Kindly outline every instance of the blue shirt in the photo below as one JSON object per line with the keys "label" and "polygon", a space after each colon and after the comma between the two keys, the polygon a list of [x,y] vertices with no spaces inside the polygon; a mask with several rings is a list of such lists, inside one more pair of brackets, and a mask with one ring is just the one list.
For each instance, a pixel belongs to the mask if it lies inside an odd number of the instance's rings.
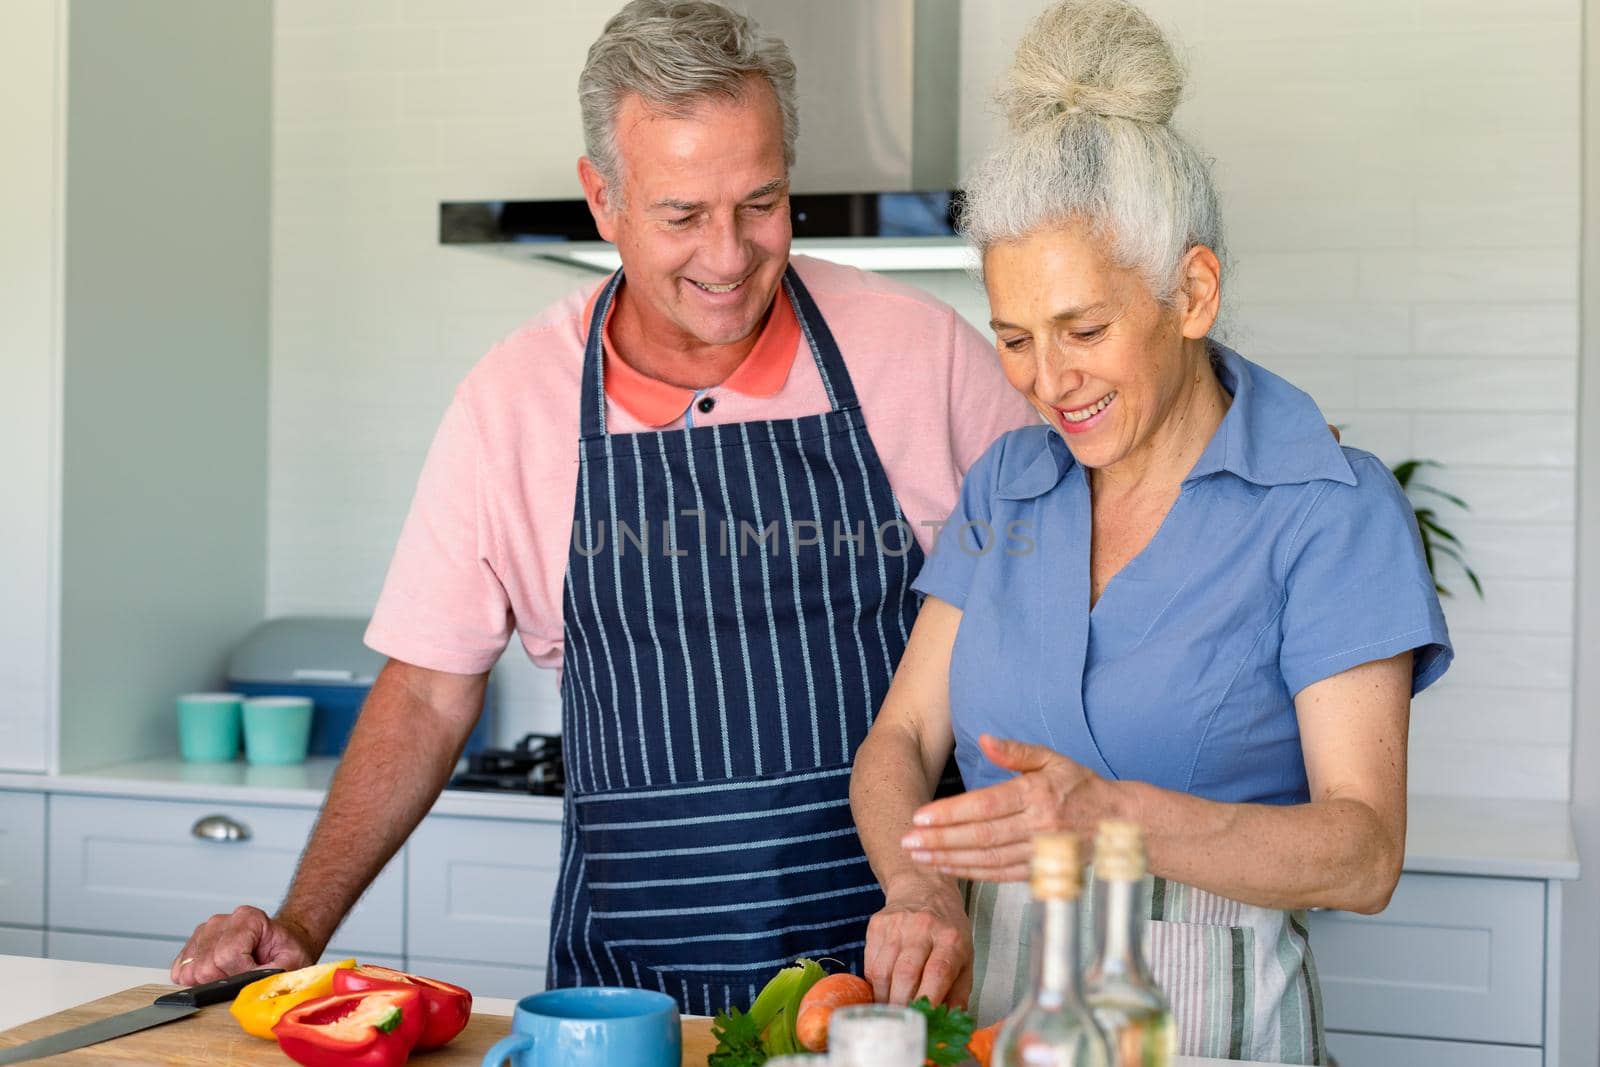
{"label": "blue shirt", "polygon": [[1233,401],[1152,541],[1113,578],[1090,610],[1091,509],[1088,477],[1055,429],[1044,425],[1012,431],[998,440],[968,473],[956,508],[914,586],[963,610],[950,666],[950,697],[958,763],[969,790],[1011,777],[984,757],[976,742],[982,732],[1048,746],[1109,778],[1132,779],[1220,801],[1290,804],[1310,799],[1293,698],[1308,685],[1359,665],[1413,650],[1413,694],[1441,676],[1454,656],[1408,500],[1386,466],[1370,453],[1338,446],[1311,397],[1222,346],[1213,346],[1214,363]]}

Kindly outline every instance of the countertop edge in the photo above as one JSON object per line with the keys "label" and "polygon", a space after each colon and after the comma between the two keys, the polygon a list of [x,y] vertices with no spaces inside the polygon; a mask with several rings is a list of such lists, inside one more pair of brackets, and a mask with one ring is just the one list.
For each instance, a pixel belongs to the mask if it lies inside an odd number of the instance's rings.
{"label": "countertop edge", "polygon": [[[1408,800],[1409,828],[1404,872],[1415,873],[1568,881],[1580,878],[1581,868],[1572,827],[1571,807],[1563,802],[1413,794]],[[313,809],[320,808],[337,760],[322,758],[289,768],[249,767],[243,764],[189,765],[173,759],[137,761],[88,771],[52,775],[20,772],[0,772],[0,790]],[[559,823],[563,816],[563,799],[446,789],[429,812],[434,816]]]}

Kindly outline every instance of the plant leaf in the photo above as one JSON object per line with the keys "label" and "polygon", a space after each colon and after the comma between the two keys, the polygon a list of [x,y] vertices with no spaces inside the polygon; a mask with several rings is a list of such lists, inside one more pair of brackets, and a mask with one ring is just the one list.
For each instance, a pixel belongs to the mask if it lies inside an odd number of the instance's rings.
{"label": "plant leaf", "polygon": [[964,1010],[944,1005],[934,1006],[925,995],[908,1005],[923,1014],[927,1021],[927,1041],[926,1052],[927,1062],[942,1067],[954,1067],[967,1061],[968,1057],[966,1046],[971,1037],[975,1024],[973,1018]]}
{"label": "plant leaf", "polygon": [[751,1016],[733,1008],[715,1017],[711,1031],[718,1043],[708,1059],[708,1067],[760,1067],[769,1058],[762,1044],[759,1028]]}

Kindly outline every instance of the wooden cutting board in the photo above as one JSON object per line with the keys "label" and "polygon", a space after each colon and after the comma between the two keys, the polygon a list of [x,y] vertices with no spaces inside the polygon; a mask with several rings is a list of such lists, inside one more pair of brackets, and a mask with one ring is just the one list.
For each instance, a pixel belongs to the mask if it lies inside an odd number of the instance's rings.
{"label": "wooden cutting board", "polygon": [[[295,1067],[275,1044],[243,1033],[224,1004],[207,1007],[186,1018],[72,1052],[33,1062],[58,1067],[77,1065],[161,1064],[182,1067],[225,1065],[232,1067]],[[149,983],[26,1024],[0,1034],[0,1049],[100,1019],[150,1005],[157,997],[177,988],[170,986]],[[476,1067],[491,1046],[510,1032],[510,1017],[474,1013],[466,1029],[445,1048],[413,1055],[409,1062],[424,1067]],[[710,1019],[684,1020],[683,1067],[704,1067],[715,1044],[710,1035]]]}

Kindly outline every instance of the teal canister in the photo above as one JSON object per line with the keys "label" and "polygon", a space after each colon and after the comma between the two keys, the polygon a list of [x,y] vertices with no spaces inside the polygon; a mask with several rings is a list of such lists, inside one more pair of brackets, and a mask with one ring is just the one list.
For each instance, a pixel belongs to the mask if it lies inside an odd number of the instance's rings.
{"label": "teal canister", "polygon": [[269,696],[245,699],[243,707],[243,722],[246,757],[250,764],[293,764],[303,762],[306,758],[312,719],[313,703],[309,697],[293,696]]}
{"label": "teal canister", "polygon": [[235,693],[192,693],[177,697],[178,734],[180,754],[186,762],[219,762],[233,760],[239,752],[241,732],[241,708],[243,697]]}

